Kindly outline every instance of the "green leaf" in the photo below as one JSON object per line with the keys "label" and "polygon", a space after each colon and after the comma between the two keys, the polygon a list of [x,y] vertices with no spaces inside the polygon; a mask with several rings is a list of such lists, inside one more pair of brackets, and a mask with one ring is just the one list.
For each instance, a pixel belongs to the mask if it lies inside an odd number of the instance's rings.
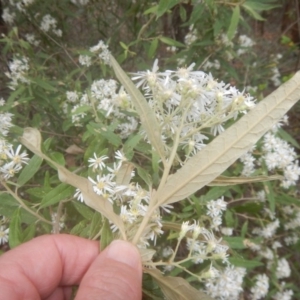
{"label": "green leaf", "polygon": [[269,205],[271,212],[275,213],[275,205],[276,203],[274,195],[274,191],[272,186],[270,182],[267,182],[263,185],[265,185],[266,196],[269,203]]}
{"label": "green leaf", "polygon": [[93,111],[92,110],[90,105],[81,105],[78,107],[73,111],[72,110],[72,115],[81,114],[89,111]]}
{"label": "green leaf", "polygon": [[94,212],[91,222],[90,227],[89,235],[89,239],[92,239],[100,232],[102,223],[102,217],[100,213],[96,212]]}
{"label": "green leaf", "polygon": [[156,13],[158,19],[160,17],[170,9],[174,6],[180,2],[180,0],[160,0],[159,4],[158,5]]}
{"label": "green leaf", "polygon": [[[1,215],[5,216],[8,218],[12,218],[13,214],[15,213],[16,209],[20,207],[20,204],[15,200],[13,196],[5,192],[1,192],[0,195],[0,209]],[[31,214],[22,208],[21,209],[21,221],[27,224],[30,224],[35,222],[36,221],[36,217],[35,217]]]}
{"label": "green leaf", "polygon": [[63,154],[59,152],[51,152],[50,154],[49,152],[49,157],[54,161],[60,165],[64,166],[65,164],[65,159]]}
{"label": "green leaf", "polygon": [[247,13],[255,19],[261,21],[265,21],[265,19],[259,14],[250,6],[246,4],[242,4],[242,6],[247,12]]}
{"label": "green leaf", "polygon": [[37,224],[34,223],[30,224],[22,233],[22,237],[21,235],[22,241],[22,243],[24,243],[34,238],[36,230],[36,225]]}
{"label": "green leaf", "polygon": [[[89,158],[93,157],[94,152],[95,153],[100,156],[100,152],[101,154],[103,150],[107,149],[107,140],[100,135],[102,134],[98,134],[90,141],[89,139],[88,147],[85,151],[84,155],[84,159],[86,162]],[[103,155],[102,153],[101,155]]]}
{"label": "green leaf", "polygon": [[86,228],[87,224],[87,220],[82,220],[82,221],[78,223],[71,229],[70,234],[73,235],[81,236],[81,232]]}
{"label": "green leaf", "polygon": [[149,172],[140,167],[136,166],[137,170],[137,172],[139,176],[148,186],[152,186],[152,180],[150,174],[149,176]]}
{"label": "green leaf", "polygon": [[138,143],[139,143],[142,138],[142,136],[138,134],[130,136],[126,142],[125,143],[123,149],[125,153],[128,150],[126,149],[131,149],[135,148]]}
{"label": "green leaf", "polygon": [[284,193],[279,195],[276,192],[276,196],[275,199],[276,203],[279,203],[285,205],[295,205],[299,207],[300,207],[300,204],[299,197],[293,197],[288,195]]}
{"label": "green leaf", "polygon": [[93,218],[94,212],[87,206],[76,200],[75,202],[75,200],[71,202],[75,208],[85,219],[90,220]]}
{"label": "green leaf", "polygon": [[22,243],[21,238],[21,217],[20,212],[21,214],[21,209],[19,208],[17,209],[16,209],[12,216],[10,221],[9,232],[9,245],[11,249],[16,247]]}
{"label": "green leaf", "polygon": [[156,38],[154,39],[153,39],[148,50],[148,58],[152,59],[154,56],[156,52],[158,45],[158,39]]}
{"label": "green leaf", "polygon": [[300,72],[297,72],[289,81],[285,83],[254,107],[249,113],[245,115],[227,130],[218,136],[202,150],[187,161],[182,168],[177,171],[174,175],[169,176],[167,182],[157,193],[153,201],[158,203],[158,205],[172,203],[179,201],[189,196],[204,186],[208,184],[227,169],[233,163],[253,146],[266,132],[272,128],[300,98]]}
{"label": "green leaf", "polygon": [[200,197],[201,204],[202,203],[206,203],[208,201],[212,200],[216,200],[220,197],[224,195],[225,193],[230,187],[225,186],[223,187],[214,187],[209,190],[206,194],[206,195]]}
{"label": "green leaf", "polygon": [[244,222],[244,223],[241,230],[241,236],[244,238],[245,237],[248,230],[248,221]]}
{"label": "green leaf", "polygon": [[33,82],[37,84],[39,86],[46,90],[55,92],[58,90],[55,87],[50,84],[50,83],[38,78],[39,77],[35,77],[34,81]]}
{"label": "green leaf", "polygon": [[104,222],[101,233],[100,246],[102,252],[113,240],[113,234],[111,229],[110,226],[108,219],[104,217]]}
{"label": "green leaf", "polygon": [[281,128],[278,131],[279,136],[286,141],[294,146],[295,148],[300,149],[300,146],[298,142],[287,132]]}
{"label": "green leaf", "polygon": [[205,9],[205,5],[197,5],[195,6],[194,6],[191,16],[188,22],[191,26],[191,24],[195,24],[198,20],[202,18],[202,13],[203,13]]}
{"label": "green leaf", "polygon": [[278,1],[270,0],[263,0],[265,1],[257,0],[248,0],[246,1],[245,1],[244,5],[246,5],[256,11],[263,11],[270,10],[274,8],[280,7],[283,5],[279,4],[278,5]]}
{"label": "green leaf", "polygon": [[145,10],[143,14],[145,15],[153,13],[157,13],[158,5],[155,5],[149,8],[150,9]]}
{"label": "green leaf", "polygon": [[19,176],[17,181],[17,185],[20,187],[22,186],[30,180],[36,173],[39,170],[42,163],[43,159],[36,155],[34,155],[30,160],[28,164],[23,168]]}
{"label": "green leaf", "polygon": [[74,188],[67,184],[63,183],[60,184],[49,192],[42,200],[41,203],[41,208],[44,208],[57,203],[68,198],[72,197],[74,193]]}
{"label": "green leaf", "polygon": [[226,241],[231,249],[245,249],[246,247],[243,242],[244,240],[244,238],[240,237],[235,237],[223,236],[223,240]]}
{"label": "green leaf", "polygon": [[240,17],[240,6],[238,5],[237,4],[233,11],[229,27],[227,33],[228,39],[231,40],[235,35],[239,21]]}
{"label": "green leaf", "polygon": [[185,22],[187,18],[187,13],[185,7],[182,5],[179,6],[179,11],[180,17],[183,22]]}
{"label": "green leaf", "polygon": [[159,40],[165,44],[172,46],[179,47],[185,47],[185,44],[182,43],[168,37],[164,37],[162,36],[158,38],[160,39]]}
{"label": "green leaf", "polygon": [[106,127],[99,125],[101,124],[96,124],[91,122],[87,125],[87,129],[91,131],[94,135],[96,133],[97,135],[101,134],[102,138],[103,137],[112,144],[117,147],[121,145],[122,143],[122,141],[119,135],[115,134],[111,128]]}
{"label": "green leaf", "polygon": [[231,257],[228,259],[230,263],[234,265],[234,266],[241,267],[248,269],[256,268],[257,267],[265,265],[261,262],[256,260],[247,260],[240,258],[235,257]]}
{"label": "green leaf", "polygon": [[165,153],[164,146],[163,142],[161,138],[161,130],[155,115],[153,111],[149,106],[146,100],[142,94],[136,87],[131,80],[122,69],[113,56],[110,56],[111,62],[116,75],[120,81],[124,86],[131,97],[134,104],[135,108],[139,115],[142,124],[152,145],[156,150],[159,154],[162,160],[165,160]]}

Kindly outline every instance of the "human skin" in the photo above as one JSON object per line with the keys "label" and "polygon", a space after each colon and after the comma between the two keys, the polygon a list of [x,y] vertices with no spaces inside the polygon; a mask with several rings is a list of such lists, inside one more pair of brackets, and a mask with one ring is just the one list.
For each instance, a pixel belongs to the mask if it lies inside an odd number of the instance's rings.
{"label": "human skin", "polygon": [[99,243],[70,235],[61,234],[59,235],[47,235],[36,238],[13,249],[0,256],[0,300],[35,300],[40,299],[55,300],[70,299],[73,286],[80,285],[75,300],[82,300],[87,299],[92,300],[97,299],[119,300],[123,299],[140,300],[141,296],[142,268],[141,259],[137,248],[128,242],[117,240],[112,242],[106,249],[99,253]]}

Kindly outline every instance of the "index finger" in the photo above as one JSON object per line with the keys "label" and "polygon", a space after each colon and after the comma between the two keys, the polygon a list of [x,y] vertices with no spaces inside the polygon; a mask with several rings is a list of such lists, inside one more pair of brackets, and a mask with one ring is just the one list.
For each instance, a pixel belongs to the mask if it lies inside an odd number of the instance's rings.
{"label": "index finger", "polygon": [[99,246],[98,242],[85,239],[69,235],[62,234],[58,235],[49,235],[38,237],[4,254],[0,258],[0,286],[1,294],[4,298],[0,299],[38,299],[48,297],[59,286],[70,286],[79,284],[82,278],[99,253]]}

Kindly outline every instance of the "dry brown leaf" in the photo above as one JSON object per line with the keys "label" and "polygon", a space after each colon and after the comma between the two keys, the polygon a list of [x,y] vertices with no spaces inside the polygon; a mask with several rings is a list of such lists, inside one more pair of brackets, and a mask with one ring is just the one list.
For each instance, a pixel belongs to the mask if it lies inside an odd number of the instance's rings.
{"label": "dry brown leaf", "polygon": [[161,136],[160,128],[154,113],[148,104],[146,100],[140,91],[136,87],[129,77],[126,74],[112,55],[110,56],[111,63],[117,77],[126,90],[130,96],[136,110],[139,115],[142,125],[146,132],[150,142],[157,152],[162,160],[165,160],[165,156],[164,145],[162,141]]}
{"label": "dry brown leaf", "polygon": [[84,152],[85,151],[76,145],[74,144],[70,146],[64,151],[69,154],[76,155],[84,153]]}
{"label": "dry brown leaf", "polygon": [[135,167],[132,163],[128,162],[124,162],[118,172],[116,176],[116,181],[117,185],[127,185],[130,183],[132,176],[131,177],[132,171],[133,171]]}
{"label": "dry brown leaf", "polygon": [[277,180],[283,180],[284,177],[280,175],[272,175],[268,176],[255,176],[245,177],[239,176],[241,177],[235,177],[219,176],[207,185],[210,186],[225,186],[232,185],[249,183],[258,182],[263,182]]}
{"label": "dry brown leaf", "polygon": [[214,300],[209,296],[203,292],[194,288],[184,279],[179,277],[163,276],[159,270],[155,269],[145,269],[145,272],[151,275],[155,280],[161,289],[163,293],[167,300]]}

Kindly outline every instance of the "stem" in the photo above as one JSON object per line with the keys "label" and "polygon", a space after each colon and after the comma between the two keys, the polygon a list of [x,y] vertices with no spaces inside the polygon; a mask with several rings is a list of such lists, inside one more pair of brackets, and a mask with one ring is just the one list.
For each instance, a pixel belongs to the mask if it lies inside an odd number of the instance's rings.
{"label": "stem", "polygon": [[143,219],[132,241],[132,243],[136,245],[149,221],[153,213],[157,207],[157,205],[154,205],[153,207],[153,201],[150,201],[149,207],[147,213]]}
{"label": "stem", "polygon": [[52,222],[39,215],[39,214],[32,210],[28,207],[27,207],[23,201],[16,193],[11,190],[7,184],[3,181],[1,183],[5,188],[9,194],[13,196],[24,210],[25,210],[36,217],[39,220],[51,225],[53,225]]}

